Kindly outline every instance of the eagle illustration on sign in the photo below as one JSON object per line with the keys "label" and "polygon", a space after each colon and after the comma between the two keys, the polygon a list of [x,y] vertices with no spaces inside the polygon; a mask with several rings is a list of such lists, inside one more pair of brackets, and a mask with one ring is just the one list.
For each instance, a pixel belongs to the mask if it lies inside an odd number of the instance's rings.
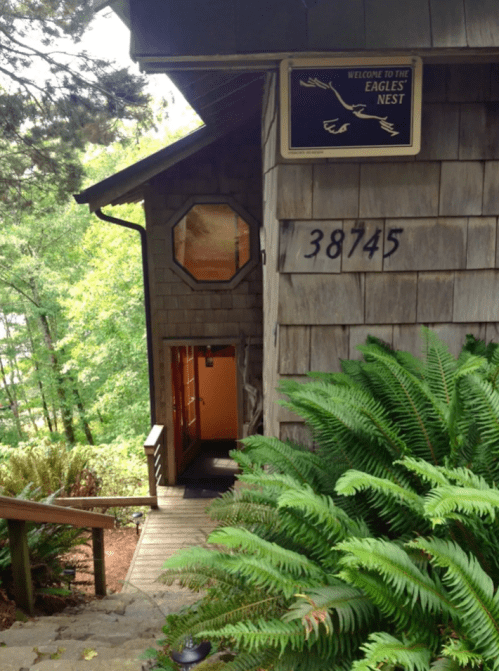
{"label": "eagle illustration on sign", "polygon": [[[386,132],[393,137],[399,134],[395,129],[393,123],[389,122],[387,116],[383,117],[377,115],[365,114],[366,104],[348,104],[333,85],[331,81],[327,84],[321,81],[317,78],[310,78],[306,81],[300,80],[300,85],[309,88],[320,88],[326,90],[331,90],[335,95],[337,99],[344,108],[352,113],[355,117],[365,120],[377,120],[382,130]],[[338,134],[347,132],[351,122],[345,122],[339,128],[335,127],[340,118],[336,118],[323,121],[324,130],[332,134]]]}

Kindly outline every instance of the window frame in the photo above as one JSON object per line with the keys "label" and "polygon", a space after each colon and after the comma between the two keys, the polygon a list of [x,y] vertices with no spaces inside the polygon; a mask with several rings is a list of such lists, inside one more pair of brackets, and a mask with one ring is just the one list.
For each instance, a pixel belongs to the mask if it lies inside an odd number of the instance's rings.
{"label": "window frame", "polygon": [[[231,196],[219,195],[221,196],[192,196],[168,220],[167,227],[170,250],[168,256],[168,267],[185,281],[193,290],[232,290],[259,264],[259,237],[260,223],[250,214]],[[214,204],[227,205],[233,209],[238,216],[242,218],[249,228],[250,246],[250,259],[230,280],[198,280],[175,259],[174,228],[189,211],[192,207],[204,204]]]}

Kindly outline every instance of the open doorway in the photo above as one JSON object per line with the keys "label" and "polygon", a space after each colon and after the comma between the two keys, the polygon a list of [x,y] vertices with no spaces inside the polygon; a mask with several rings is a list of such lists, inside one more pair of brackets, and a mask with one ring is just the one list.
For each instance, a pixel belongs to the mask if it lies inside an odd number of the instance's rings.
{"label": "open doorway", "polygon": [[241,437],[242,398],[237,361],[237,344],[226,339],[198,339],[189,341],[176,341],[167,343],[167,359],[171,380],[171,409],[167,436],[168,484],[184,484],[187,489],[196,489],[199,496],[205,496],[228,489],[233,483],[235,464],[228,456],[229,451],[236,448],[238,438]]}

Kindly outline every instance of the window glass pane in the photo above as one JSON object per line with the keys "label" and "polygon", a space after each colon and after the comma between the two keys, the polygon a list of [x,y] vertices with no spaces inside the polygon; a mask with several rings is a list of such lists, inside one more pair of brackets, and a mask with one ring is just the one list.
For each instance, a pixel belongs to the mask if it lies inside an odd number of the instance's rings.
{"label": "window glass pane", "polygon": [[201,204],[192,207],[186,215],[173,227],[175,260],[199,281],[229,281],[250,259],[250,234],[249,225],[227,204]]}

